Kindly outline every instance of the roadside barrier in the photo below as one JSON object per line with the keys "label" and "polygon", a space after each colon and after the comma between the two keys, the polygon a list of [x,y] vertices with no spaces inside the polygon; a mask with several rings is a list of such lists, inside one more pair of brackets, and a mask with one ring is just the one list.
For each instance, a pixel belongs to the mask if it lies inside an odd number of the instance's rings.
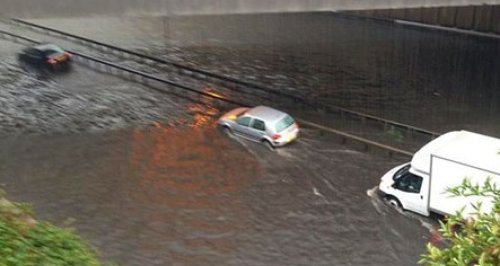
{"label": "roadside barrier", "polygon": [[[167,79],[157,77],[153,75],[114,63],[110,62],[77,52],[68,50],[73,56],[73,58],[82,63],[86,63],[90,66],[113,74],[122,76],[127,75],[129,78],[141,83],[158,82],[168,87],[161,89],[154,87],[151,88],[164,93],[181,93],[185,96],[186,93],[192,96],[200,96],[216,100],[228,104],[238,106],[251,106],[251,104],[233,100],[211,93],[197,90],[183,85]],[[303,125],[340,136],[344,140],[346,139],[363,144],[365,148],[372,147],[378,148],[387,151],[390,156],[396,155],[406,157],[411,157],[413,153],[380,143],[344,132],[325,126],[299,118],[298,121]],[[21,41],[30,45],[39,44],[42,42],[5,31],[0,30],[0,38],[17,42]]]}
{"label": "roadside barrier", "polygon": [[431,131],[423,128],[402,123],[392,120],[352,110],[342,107],[330,104],[326,104],[319,101],[306,98],[275,90],[259,85],[229,77],[190,67],[177,63],[161,59],[119,47],[108,44],[55,29],[47,27],[19,19],[12,19],[7,22],[9,22],[36,30],[42,31],[49,34],[55,34],[68,39],[72,39],[76,41],[105,51],[109,51],[114,54],[118,53],[127,58],[134,57],[140,61],[146,63],[153,63],[174,67],[178,69],[180,74],[189,75],[202,80],[220,83],[230,89],[232,88],[239,89],[240,93],[242,88],[248,88],[264,92],[271,96],[270,101],[273,97],[285,98],[289,99],[293,103],[320,110],[327,113],[335,113],[340,115],[342,119],[354,118],[358,119],[363,123],[369,121],[380,126],[385,130],[389,128],[399,128],[403,134],[412,135],[416,133],[425,136],[431,140],[439,136],[440,133]]}

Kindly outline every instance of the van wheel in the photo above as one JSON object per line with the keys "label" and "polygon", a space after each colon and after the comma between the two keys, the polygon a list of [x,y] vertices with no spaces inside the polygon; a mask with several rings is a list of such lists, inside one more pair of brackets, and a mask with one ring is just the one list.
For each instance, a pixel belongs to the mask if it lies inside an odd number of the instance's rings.
{"label": "van wheel", "polygon": [[402,206],[400,202],[397,198],[391,196],[387,196],[389,197],[386,197],[386,201],[392,206],[396,209],[400,211],[404,210],[403,209]]}
{"label": "van wheel", "polygon": [[275,149],[275,148],[269,141],[265,140],[262,141],[262,142],[269,150],[274,151]]}

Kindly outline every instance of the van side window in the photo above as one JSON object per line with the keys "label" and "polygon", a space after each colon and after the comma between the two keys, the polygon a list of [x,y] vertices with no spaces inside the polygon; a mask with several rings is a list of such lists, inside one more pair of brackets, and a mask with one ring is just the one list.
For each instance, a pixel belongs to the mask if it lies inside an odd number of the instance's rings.
{"label": "van side window", "polygon": [[237,122],[237,124],[244,126],[249,126],[251,119],[251,117],[241,117],[239,118],[238,118],[236,122]]}
{"label": "van side window", "polygon": [[256,129],[260,131],[265,131],[265,125],[264,121],[258,119],[254,119],[253,123],[252,124],[252,128]]}
{"label": "van side window", "polygon": [[403,191],[413,193],[420,193],[422,182],[423,181],[422,177],[414,175],[410,173],[407,173],[407,174],[398,179],[396,183],[395,184],[395,188],[400,190]]}

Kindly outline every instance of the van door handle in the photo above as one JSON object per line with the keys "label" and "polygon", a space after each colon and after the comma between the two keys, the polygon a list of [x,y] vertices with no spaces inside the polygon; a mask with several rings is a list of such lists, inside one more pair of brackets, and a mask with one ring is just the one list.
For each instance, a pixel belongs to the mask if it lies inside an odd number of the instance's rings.
{"label": "van door handle", "polygon": [[420,198],[423,199],[423,195],[420,195]]}

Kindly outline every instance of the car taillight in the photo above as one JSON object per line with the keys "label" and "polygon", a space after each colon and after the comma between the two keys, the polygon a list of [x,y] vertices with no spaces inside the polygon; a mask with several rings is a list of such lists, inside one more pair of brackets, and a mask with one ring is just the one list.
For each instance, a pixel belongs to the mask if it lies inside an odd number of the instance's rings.
{"label": "car taillight", "polygon": [[272,137],[273,140],[277,140],[282,137],[281,136],[280,134],[273,134]]}
{"label": "car taillight", "polygon": [[51,58],[52,59],[48,59],[47,62],[47,63],[52,64],[54,64],[58,62],[56,60]]}
{"label": "car taillight", "polygon": [[296,121],[295,125],[298,130],[299,126],[299,125]]}

